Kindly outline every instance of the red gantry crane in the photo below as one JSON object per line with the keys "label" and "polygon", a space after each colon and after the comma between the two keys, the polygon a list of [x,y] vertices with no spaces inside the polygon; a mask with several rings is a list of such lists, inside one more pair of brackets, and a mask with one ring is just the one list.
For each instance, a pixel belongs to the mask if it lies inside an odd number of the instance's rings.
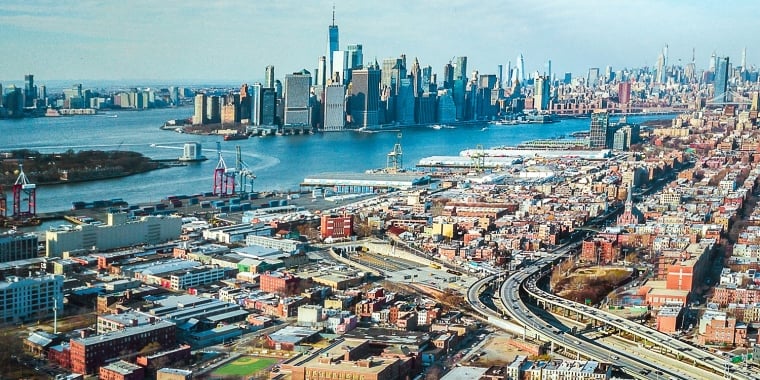
{"label": "red gantry crane", "polygon": [[222,155],[220,142],[217,142],[217,151],[219,159],[218,163],[214,171],[213,195],[223,197],[234,195],[235,191],[235,178],[238,171],[234,168],[228,168],[224,160]]}
{"label": "red gantry crane", "polygon": [[19,175],[16,181],[12,187],[13,201],[13,218],[17,221],[23,222],[36,218],[36,184],[30,183],[23,170],[23,165],[19,163]]}

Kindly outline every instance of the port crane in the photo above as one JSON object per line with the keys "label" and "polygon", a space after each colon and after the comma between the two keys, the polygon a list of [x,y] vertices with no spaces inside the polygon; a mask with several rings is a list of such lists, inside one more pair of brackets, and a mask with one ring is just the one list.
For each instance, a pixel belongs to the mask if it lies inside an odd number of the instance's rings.
{"label": "port crane", "polygon": [[400,131],[397,135],[397,141],[392,150],[392,151],[387,154],[387,158],[386,171],[392,173],[396,173],[403,170],[403,154],[401,144],[401,139],[402,135]]}
{"label": "port crane", "polygon": [[243,161],[241,152],[241,148],[238,144],[236,147],[236,163],[235,167],[239,175],[239,192],[242,193],[253,192],[253,183],[256,178],[256,176],[250,167]]}
{"label": "port crane", "polygon": [[218,164],[214,170],[213,195],[223,197],[235,195],[235,178],[237,174],[236,168],[228,168],[223,158],[221,147],[221,143],[217,141]]}

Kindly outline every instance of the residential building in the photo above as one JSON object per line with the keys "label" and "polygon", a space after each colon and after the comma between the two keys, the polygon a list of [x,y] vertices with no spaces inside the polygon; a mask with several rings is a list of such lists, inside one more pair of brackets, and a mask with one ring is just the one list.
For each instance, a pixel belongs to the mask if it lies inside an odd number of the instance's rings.
{"label": "residential building", "polygon": [[11,229],[11,231],[0,234],[0,262],[5,262],[30,259],[31,258],[37,257],[38,249],[38,238],[36,234],[32,233],[21,233]]}
{"label": "residential building", "polygon": [[64,308],[63,291],[63,276],[47,274],[23,278],[15,276],[10,276],[0,283],[0,324],[7,323],[16,323],[47,318],[53,315],[54,308],[57,307],[58,312],[62,313]]}
{"label": "residential building", "polygon": [[321,219],[320,235],[322,239],[331,238],[345,238],[350,237],[353,233],[353,215],[330,215],[324,214]]}

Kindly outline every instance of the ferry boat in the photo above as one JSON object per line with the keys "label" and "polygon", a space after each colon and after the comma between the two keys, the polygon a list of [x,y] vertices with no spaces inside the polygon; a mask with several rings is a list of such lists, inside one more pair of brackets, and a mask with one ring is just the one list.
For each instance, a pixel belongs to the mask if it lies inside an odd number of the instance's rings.
{"label": "ferry boat", "polygon": [[236,133],[234,134],[229,134],[224,136],[223,139],[226,141],[239,140],[248,139],[248,136],[244,134]]}

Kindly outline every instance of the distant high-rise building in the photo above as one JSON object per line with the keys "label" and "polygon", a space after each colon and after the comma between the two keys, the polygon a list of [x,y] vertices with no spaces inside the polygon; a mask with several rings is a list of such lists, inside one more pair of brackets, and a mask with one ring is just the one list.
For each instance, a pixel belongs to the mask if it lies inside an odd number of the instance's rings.
{"label": "distant high-rise building", "polygon": [[451,123],[456,121],[456,107],[454,103],[451,89],[439,89],[438,92],[437,119],[437,123]]}
{"label": "distant high-rise building", "polygon": [[453,86],[453,81],[454,69],[452,64],[451,63],[447,63],[444,67],[443,74],[443,88],[446,89],[451,89]]}
{"label": "distant high-rise building", "polygon": [[631,83],[627,81],[623,82],[620,82],[618,86],[618,93],[619,103],[622,105],[626,105],[630,103],[631,91]]}
{"label": "distant high-rise building", "polygon": [[718,64],[714,82],[714,95],[713,100],[719,102],[726,102],[728,99],[728,79],[730,70],[729,57],[724,57],[718,59]]}
{"label": "distant high-rise building", "polygon": [[504,65],[501,64],[497,65],[497,86],[498,88],[502,88],[503,84],[502,80],[503,78],[503,66]]}
{"label": "distant high-rise building", "polygon": [[[433,78],[432,67],[430,66],[426,66],[421,68],[421,88],[424,94],[425,93],[431,92],[431,85],[435,85]],[[435,91],[432,92],[435,93]]]}
{"label": "distant high-rise building", "polygon": [[324,87],[327,83],[327,79],[329,79],[330,75],[327,71],[326,56],[321,56],[318,60],[317,68],[315,72],[315,86],[320,87]]}
{"label": "distant high-rise building", "polygon": [[354,75],[351,88],[351,115],[355,124],[364,127],[377,125],[379,122],[379,106],[380,96],[379,92],[380,84],[380,70],[372,68],[367,68],[354,71]]}
{"label": "distant high-rise building", "polygon": [[277,98],[282,98],[283,94],[283,86],[281,81],[279,80],[275,80],[274,83],[274,87]]}
{"label": "distant high-rise building", "polygon": [[589,148],[605,148],[607,144],[607,132],[609,124],[609,113],[605,110],[596,110],[591,116],[591,120],[589,138]]}
{"label": "distant high-rise building", "polygon": [[410,78],[406,77],[407,78],[401,78],[399,82],[399,88],[395,106],[396,122],[402,125],[409,125],[414,124],[415,121],[414,116],[415,96],[414,97],[412,82]]}
{"label": "distant high-rise building", "polygon": [[668,44],[665,44],[662,55],[663,55],[663,65],[666,69],[668,65]]}
{"label": "distant high-rise building", "polygon": [[264,87],[267,88],[274,88],[275,82],[275,69],[273,65],[268,65],[265,69],[265,76]]}
{"label": "distant high-rise building", "polygon": [[326,131],[340,131],[344,129],[345,125],[345,86],[340,83],[331,83],[325,87],[324,125],[323,130]]}
{"label": "distant high-rise building", "polygon": [[526,77],[525,76],[524,58],[522,54],[519,54],[517,58],[516,64],[516,68],[518,72],[517,77],[520,81],[521,82],[525,82]]}
{"label": "distant high-rise building", "polygon": [[[332,19],[332,23],[328,29],[328,42],[329,50],[328,55],[330,62],[330,71],[331,73],[336,71],[334,67],[334,52],[339,51],[339,31],[338,27],[335,23],[335,8],[333,7]],[[342,71],[340,75],[343,75]]]}
{"label": "distant high-rise building", "polygon": [[346,49],[349,57],[349,67],[352,69],[359,69],[364,66],[363,59],[362,44],[349,44]]}
{"label": "distant high-rise building", "polygon": [[536,110],[540,110],[544,111],[549,109],[550,91],[550,81],[548,76],[539,76],[536,80],[534,86],[534,107]]}
{"label": "distant high-rise building", "polygon": [[332,67],[333,73],[333,78],[335,73],[339,74],[342,84],[346,85],[350,82],[351,78],[351,70],[349,66],[349,55],[347,51],[339,50],[333,52]]}
{"label": "distant high-rise building", "polygon": [[661,54],[658,58],[655,76],[655,83],[664,83],[665,81],[665,59],[663,54]]}
{"label": "distant high-rise building", "polygon": [[209,123],[213,124],[221,122],[221,98],[215,95],[207,98],[206,109],[206,117]]}
{"label": "distant high-rise building", "polygon": [[414,96],[416,97],[420,96],[422,92],[422,87],[421,89],[422,84],[421,71],[419,63],[417,58],[415,57],[414,61],[411,68],[409,75],[411,76]]}
{"label": "distant high-rise building", "polygon": [[568,72],[565,72],[563,78],[563,84],[570,84],[572,81],[572,73]]}
{"label": "distant high-rise building", "polygon": [[277,99],[276,92],[274,88],[262,88],[261,95],[261,125],[268,126],[272,126],[277,125],[277,109],[276,105]]}
{"label": "distant high-rise building", "polygon": [[34,76],[31,74],[25,75],[24,105],[26,107],[33,107],[36,99],[37,98],[36,89],[34,85]]}
{"label": "distant high-rise building", "polygon": [[750,110],[752,111],[756,111],[760,110],[760,92],[756,91],[752,93]]}
{"label": "distant high-rise building", "polygon": [[311,82],[311,78],[310,73],[306,70],[302,70],[301,72],[285,75],[284,112],[284,125],[289,126],[305,126],[310,125],[311,120],[309,102]]}
{"label": "distant high-rise building", "polygon": [[257,126],[261,125],[262,109],[262,92],[263,88],[261,82],[255,82],[250,88],[251,99],[250,114],[249,120],[250,124]]}
{"label": "distant high-rise building", "polygon": [[194,112],[192,120],[192,125],[200,125],[205,124],[206,118],[206,112],[207,104],[206,106],[207,99],[205,94],[200,93],[195,95],[194,102]]}
{"label": "distant high-rise building", "polygon": [[456,80],[460,80],[467,81],[467,59],[466,55],[461,57],[456,57],[454,68],[453,79]]}
{"label": "distant high-rise building", "polygon": [[553,80],[552,73],[552,62],[551,60],[547,60],[546,67],[546,75],[549,80],[550,84]]}
{"label": "distant high-rise building", "polygon": [[597,86],[599,81],[600,69],[598,68],[589,68],[587,78],[587,86],[591,87],[593,88]]}

